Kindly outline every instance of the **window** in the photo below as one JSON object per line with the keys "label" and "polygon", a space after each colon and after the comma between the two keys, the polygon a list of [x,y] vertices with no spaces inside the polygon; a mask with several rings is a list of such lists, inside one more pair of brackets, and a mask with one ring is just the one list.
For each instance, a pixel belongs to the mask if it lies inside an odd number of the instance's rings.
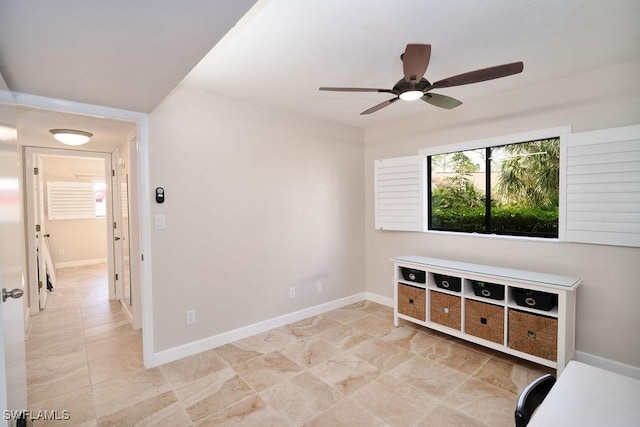
{"label": "window", "polygon": [[104,181],[86,182],[69,182],[55,181],[47,183],[47,207],[49,220],[100,218],[106,217],[106,185]]}
{"label": "window", "polygon": [[375,226],[376,230],[413,231],[420,232],[434,230],[487,234],[541,237],[579,243],[640,247],[640,124],[622,127],[573,133],[568,126],[420,149],[419,155],[374,160]]}
{"label": "window", "polygon": [[94,181],[93,186],[94,191],[95,209],[95,217],[106,217],[106,185],[104,181]]}
{"label": "window", "polygon": [[428,155],[427,186],[429,194],[428,218],[429,230],[435,230],[554,238],[558,238],[560,155],[560,136],[549,138]]}

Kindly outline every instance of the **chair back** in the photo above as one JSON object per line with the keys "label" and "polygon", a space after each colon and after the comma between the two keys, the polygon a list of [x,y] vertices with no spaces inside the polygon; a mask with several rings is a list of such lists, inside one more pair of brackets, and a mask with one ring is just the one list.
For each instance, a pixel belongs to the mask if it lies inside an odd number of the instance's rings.
{"label": "chair back", "polygon": [[515,412],[515,423],[516,427],[525,427],[528,423],[531,416],[536,409],[542,402],[547,395],[554,384],[555,384],[556,378],[549,373],[538,378],[529,384],[521,393],[518,400]]}

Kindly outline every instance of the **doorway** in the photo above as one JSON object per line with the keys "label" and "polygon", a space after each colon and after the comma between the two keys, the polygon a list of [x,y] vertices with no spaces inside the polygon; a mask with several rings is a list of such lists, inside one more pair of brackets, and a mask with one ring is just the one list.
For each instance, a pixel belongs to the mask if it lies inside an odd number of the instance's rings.
{"label": "doorway", "polygon": [[[71,266],[79,262],[105,262],[109,265],[108,276],[109,299],[122,301],[130,322],[135,329],[142,327],[141,267],[138,186],[138,122],[134,120],[110,119],[93,115],[75,114],[47,109],[19,106],[17,117],[18,139],[21,149],[24,174],[25,226],[25,242],[30,245],[37,246],[36,233],[40,242],[49,242],[49,251],[54,265]],[[81,215],[92,217],[83,219],[86,227],[91,226],[91,230],[75,232],[76,236],[87,237],[103,250],[101,255],[86,248],[79,254],[74,242],[64,243],[60,230],[81,219],[49,219],[49,183],[57,180],[63,194],[71,183],[90,193],[88,197],[96,197]],[[56,287],[46,266],[37,268],[39,251],[28,249],[27,254],[30,258],[28,262],[27,274],[29,309],[35,315],[40,309],[42,291],[38,295],[38,274],[40,274],[41,289]],[[52,137],[50,130],[58,128],[82,129],[94,134],[87,145],[73,147],[63,145]],[[69,164],[77,162],[64,173],[48,174],[54,159],[64,159]],[[103,224],[102,241],[95,237],[97,223]],[[88,167],[81,162],[99,161],[102,167]],[[68,216],[68,212],[58,212],[58,218]],[[91,188],[92,184],[105,186],[102,188]],[[43,171],[38,176],[34,170]],[[46,300],[41,303],[46,308]],[[116,264],[116,251],[119,259]],[[52,224],[57,229],[51,230]]]}
{"label": "doorway", "polygon": [[[130,203],[129,197],[130,163],[130,150],[117,146],[111,154],[112,175],[111,179],[113,215],[114,249],[115,271],[115,296],[122,304],[123,308],[127,313],[133,326],[131,271],[131,228],[129,207]],[[136,141],[129,141],[130,146]]]}
{"label": "doorway", "polygon": [[56,289],[55,270],[61,268],[98,264],[107,264],[108,299],[120,301],[131,325],[135,328],[130,269],[130,237],[128,183],[130,169],[129,160],[130,140],[113,149],[113,153],[105,153],[35,147],[24,147],[27,230],[34,232],[27,234],[29,308],[33,316],[46,308],[47,295]]}
{"label": "doorway", "polygon": [[[128,193],[129,199],[130,244],[131,250],[130,262],[132,274],[131,283],[131,298],[134,328],[139,329],[144,325],[144,331],[140,330],[143,343],[142,348],[145,368],[155,366],[153,347],[153,330],[150,288],[151,265],[147,262],[141,263],[146,258],[150,262],[150,257],[143,257],[141,248],[150,246],[150,226],[148,217],[150,199],[143,190],[149,188],[148,177],[147,150],[148,142],[148,114],[46,98],[24,97],[20,96],[15,107],[15,120],[12,130],[18,129],[18,141],[17,162],[21,170],[25,171],[24,145],[42,148],[55,148],[56,144],[49,133],[49,129],[58,128],[86,128],[87,123],[91,124],[95,137],[85,150],[109,153],[113,150],[103,136],[115,130],[125,131],[131,152],[129,163],[130,169]],[[21,244],[26,249],[27,238],[34,232],[26,228],[25,193],[24,172],[18,178],[21,195],[20,224]],[[21,282],[26,287],[28,270],[25,250],[14,253],[22,258],[21,267],[18,271],[22,276]],[[17,346],[22,348],[23,357],[11,359],[17,364],[10,371],[17,372],[18,368],[25,370],[24,346]],[[22,325],[26,325],[29,314],[28,298],[23,298],[26,317],[14,316]],[[8,388],[9,396],[0,393],[1,400],[19,398],[17,387]],[[14,355],[1,341],[3,356]],[[0,385],[7,386],[4,376]],[[10,405],[17,408],[24,408],[24,405]]]}
{"label": "doorway", "polygon": [[[56,269],[97,264],[107,264],[107,271],[115,272],[116,264],[110,239],[113,232],[111,228],[114,206],[111,188],[111,160],[108,154],[49,148],[25,147],[24,151],[27,225],[28,235],[27,242],[28,264],[28,288],[30,312],[33,316],[46,309],[47,296],[56,290]],[[115,274],[110,274],[105,293],[109,299],[115,299]]]}
{"label": "doorway", "polygon": [[[137,155],[136,122],[125,122],[46,111],[25,109],[24,114],[33,122],[41,123],[53,115],[56,125],[52,121],[40,126],[40,140],[18,123],[18,138],[21,148],[24,175],[26,235],[28,261],[27,278],[28,295],[33,315],[27,343],[29,402],[47,398],[46,390],[38,385],[43,379],[42,372],[33,366],[51,364],[51,346],[59,342],[75,343],[59,350],[65,354],[59,357],[72,359],[77,355],[92,350],[93,342],[114,339],[123,334],[140,342],[139,351],[134,354],[135,366],[143,366],[141,322],[135,322],[136,314],[140,319],[141,299],[136,299],[134,289],[142,287],[139,279],[132,280],[126,268],[140,259],[125,258],[128,253],[137,253],[132,244],[139,230],[134,220],[129,228],[137,208],[137,201],[129,197],[131,176],[137,174]],[[96,144],[92,150],[86,150],[52,147],[49,128],[70,127],[87,129],[93,133]],[[39,239],[48,243],[48,251],[53,259],[54,270],[59,266],[58,285],[51,283],[54,292],[47,291],[47,281],[38,289],[38,250],[31,235],[39,228]],[[101,354],[67,367],[83,371],[76,380],[86,382],[86,370],[96,375],[104,368]],[[78,205],[77,194],[73,196],[72,206],[65,206],[65,197],[74,186],[89,192],[88,203]],[[52,187],[61,190],[62,207],[55,204]],[[47,376],[57,387],[70,386],[64,379]],[[40,304],[42,299],[38,292],[50,294],[49,306]],[[111,136],[108,141],[99,138],[103,132]],[[57,124],[61,120],[71,120],[73,124]],[[39,278],[48,276],[46,269]],[[125,293],[125,281],[130,290]]]}

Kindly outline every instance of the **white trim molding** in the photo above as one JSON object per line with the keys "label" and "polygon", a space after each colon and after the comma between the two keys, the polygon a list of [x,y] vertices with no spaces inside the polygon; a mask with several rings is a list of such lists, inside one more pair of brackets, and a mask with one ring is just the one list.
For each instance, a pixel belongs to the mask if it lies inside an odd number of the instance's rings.
{"label": "white trim molding", "polygon": [[29,335],[31,331],[32,321],[33,319],[31,315],[30,307],[26,307],[25,312],[24,310],[25,340],[25,344],[28,339]]}
{"label": "white trim molding", "polygon": [[100,264],[109,262],[107,258],[99,258],[95,259],[90,259],[71,261],[55,263],[55,267],[56,269],[69,267],[82,266]]}
{"label": "white trim molding", "polygon": [[587,353],[579,351],[575,351],[575,360],[587,364],[626,376],[640,380],[640,367],[633,366]]}
{"label": "white trim molding", "polygon": [[451,144],[424,148],[419,150],[420,155],[426,156],[470,150],[481,148],[491,147],[538,140],[556,137],[560,137],[561,141],[566,141],[571,132],[571,125],[557,127],[520,133],[487,138]]}
{"label": "white trim molding", "polygon": [[393,298],[389,297],[385,297],[374,293],[368,292],[365,293],[365,298],[367,301],[371,301],[388,307],[392,307],[393,308],[395,304]]}

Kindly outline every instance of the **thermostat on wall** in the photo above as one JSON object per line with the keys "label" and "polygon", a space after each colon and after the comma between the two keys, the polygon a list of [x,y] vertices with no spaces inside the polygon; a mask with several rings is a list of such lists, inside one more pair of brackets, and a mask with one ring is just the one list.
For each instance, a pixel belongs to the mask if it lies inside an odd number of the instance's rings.
{"label": "thermostat on wall", "polygon": [[165,195],[164,188],[160,187],[157,187],[155,191],[155,198],[157,203],[164,203],[165,197]]}

